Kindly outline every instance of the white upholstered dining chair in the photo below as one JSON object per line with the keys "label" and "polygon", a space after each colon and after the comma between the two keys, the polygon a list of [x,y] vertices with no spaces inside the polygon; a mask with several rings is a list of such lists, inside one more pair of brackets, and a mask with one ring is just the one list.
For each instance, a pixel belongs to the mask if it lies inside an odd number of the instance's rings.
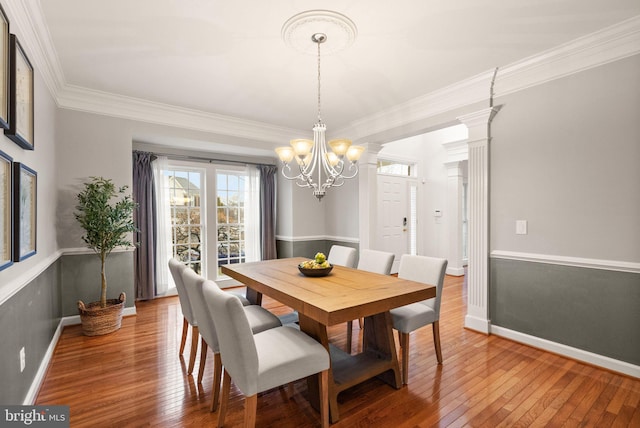
{"label": "white upholstered dining chair", "polygon": [[244,427],[254,427],[256,422],[257,398],[258,393],[319,373],[321,423],[323,427],[329,427],[328,392],[328,372],[330,365],[329,354],[321,344],[299,330],[286,326],[270,329],[254,335],[251,331],[246,312],[242,310],[242,305],[235,296],[223,292],[209,281],[204,281],[203,288],[204,297],[217,329],[224,372],[221,402],[218,418],[218,428],[223,426],[229,399],[231,379],[245,396]]}
{"label": "white upholstered dining chair", "polygon": [[[368,249],[364,249],[360,251],[360,255],[357,266],[357,269],[386,275],[390,274],[395,257],[394,253],[387,252]],[[352,340],[353,321],[348,321],[347,326],[347,340],[346,349],[349,354],[351,352]],[[362,329],[363,325],[363,320],[359,319],[360,328]]]}
{"label": "white upholstered dining chair", "polygon": [[182,278],[182,272],[189,267],[179,262],[176,258],[171,258],[168,263],[169,269],[175,284],[178,295],[182,313],[183,313],[183,326],[179,354],[180,356],[184,352],[189,326],[191,326],[191,347],[187,372],[188,374],[192,373],[194,367],[199,337],[198,325],[189,300],[187,294]]}
{"label": "white upholstered dining chair", "polygon": [[327,259],[330,264],[352,268],[355,266],[356,256],[356,250],[355,248],[337,245],[332,245],[329,252]]}
{"label": "white upholstered dining chair", "polygon": [[417,329],[432,323],[434,345],[438,364],[442,364],[442,356],[439,332],[439,316],[443,285],[447,263],[446,259],[412,255],[403,255],[400,261],[398,277],[414,281],[436,285],[436,297],[434,298],[395,308],[390,311],[393,321],[393,328],[398,330],[402,355],[402,375],[404,384],[408,384],[409,344],[409,334]]}
{"label": "white upholstered dining chair", "polygon": [[[188,267],[182,273],[182,279],[194,312],[199,324],[198,326],[201,338],[200,360],[198,378],[198,384],[202,381],[208,348],[211,348],[214,355],[214,374],[213,378],[211,411],[215,411],[218,404],[222,366],[217,332],[215,324],[205,301],[203,293],[203,286],[205,279]],[[266,309],[256,305],[250,305],[244,306],[238,296],[234,295],[244,311],[252,333],[258,333],[262,331],[281,326],[280,320]],[[209,280],[209,286],[219,288],[215,282]],[[233,294],[220,290],[222,294]]]}
{"label": "white upholstered dining chair", "polygon": [[[199,330],[196,317],[193,310],[186,291],[182,277],[184,270],[189,269],[188,266],[182,263],[175,258],[171,258],[168,263],[169,269],[176,287],[183,316],[183,325],[179,355],[183,354],[188,334],[189,326],[191,326],[191,347],[188,366],[187,370],[187,374],[191,374],[195,365],[195,361],[199,339]],[[244,305],[250,305],[249,300],[239,292],[233,290],[232,293],[236,294]]]}

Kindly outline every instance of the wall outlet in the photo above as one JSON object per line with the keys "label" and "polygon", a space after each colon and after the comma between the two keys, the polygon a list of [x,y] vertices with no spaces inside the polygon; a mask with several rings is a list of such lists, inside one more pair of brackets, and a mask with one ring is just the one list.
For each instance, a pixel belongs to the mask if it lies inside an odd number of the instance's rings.
{"label": "wall outlet", "polygon": [[526,235],[527,233],[527,221],[525,220],[516,220],[516,234],[521,235]]}
{"label": "wall outlet", "polygon": [[23,346],[20,350],[19,354],[20,362],[20,368],[21,374],[24,370],[26,365],[26,358],[25,349]]}

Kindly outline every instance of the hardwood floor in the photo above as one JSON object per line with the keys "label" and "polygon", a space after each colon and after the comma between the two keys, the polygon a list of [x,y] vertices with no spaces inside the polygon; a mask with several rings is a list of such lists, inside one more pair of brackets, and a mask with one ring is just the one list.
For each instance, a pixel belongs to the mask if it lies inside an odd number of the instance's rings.
{"label": "hardwood floor", "polygon": [[[463,328],[466,292],[462,277],[446,277],[443,293],[440,327],[444,364],[437,366],[430,326],[411,334],[409,384],[397,391],[379,380],[368,381],[342,393],[339,398],[341,419],[334,427],[518,427],[533,426],[640,427],[640,380],[603,370],[494,336],[486,336]],[[214,355],[209,355],[202,385],[198,385],[193,376],[186,376],[185,357],[178,357],[182,317],[177,297],[137,303],[137,316],[124,318],[122,330],[102,337],[84,337],[79,326],[65,327],[35,404],[70,405],[71,427],[178,427],[215,425],[218,414],[209,412]],[[319,426],[319,416],[306,401],[306,382],[295,382],[293,394],[289,399],[285,387],[261,394],[258,401],[257,426],[293,428]],[[225,427],[241,426],[243,419],[243,398],[233,386]],[[330,328],[331,341],[342,348],[346,342],[346,324]],[[266,297],[263,305],[277,314],[285,314],[289,309]],[[354,323],[354,336],[360,333],[358,323]],[[354,348],[361,341],[354,337]]]}

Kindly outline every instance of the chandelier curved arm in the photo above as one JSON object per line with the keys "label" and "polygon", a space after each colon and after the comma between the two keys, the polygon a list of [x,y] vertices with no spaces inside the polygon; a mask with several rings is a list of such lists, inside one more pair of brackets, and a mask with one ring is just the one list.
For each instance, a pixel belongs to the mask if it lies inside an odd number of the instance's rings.
{"label": "chandelier curved arm", "polygon": [[358,175],[359,169],[357,162],[349,162],[349,166],[347,170],[348,171],[354,171],[349,175],[345,174],[344,171],[344,164],[341,173],[342,178],[345,179],[349,179],[353,178]]}

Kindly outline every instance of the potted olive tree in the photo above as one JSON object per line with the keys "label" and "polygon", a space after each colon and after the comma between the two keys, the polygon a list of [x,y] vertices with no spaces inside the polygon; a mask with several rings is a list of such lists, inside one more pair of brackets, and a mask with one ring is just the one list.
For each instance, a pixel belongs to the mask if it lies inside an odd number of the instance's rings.
{"label": "potted olive tree", "polygon": [[77,196],[77,202],[75,217],[85,232],[82,238],[89,248],[93,250],[100,257],[101,265],[101,289],[100,300],[85,305],[81,300],[78,304],[84,335],[93,336],[110,333],[120,328],[126,295],[122,292],[118,299],[107,299],[107,282],[105,270],[105,262],[111,251],[117,247],[134,245],[129,234],[137,230],[133,221],[133,213],[137,206],[130,195],[125,195],[127,186],[117,188],[111,179],[106,179],[102,177],[91,177],[90,181],[84,183],[84,188]]}

